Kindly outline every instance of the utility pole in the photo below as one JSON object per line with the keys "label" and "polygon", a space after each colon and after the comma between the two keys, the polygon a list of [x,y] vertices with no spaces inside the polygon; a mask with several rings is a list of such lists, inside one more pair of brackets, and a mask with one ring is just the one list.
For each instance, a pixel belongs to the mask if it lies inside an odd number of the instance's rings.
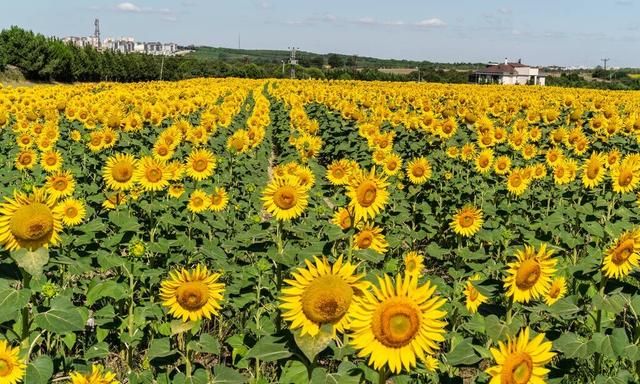
{"label": "utility pole", "polygon": [[290,51],[290,54],[289,63],[291,66],[291,70],[290,75],[291,73],[291,79],[295,79],[296,77],[295,70],[295,66],[296,66],[298,62],[295,56],[296,55],[296,51],[299,50],[299,47],[288,47]]}
{"label": "utility pole", "polygon": [[241,49],[241,43],[240,32],[238,35],[238,49]]}
{"label": "utility pole", "polygon": [[284,79],[285,69],[285,60],[281,60],[282,64],[282,76]]}
{"label": "utility pole", "polygon": [[607,62],[611,59],[607,58],[604,58],[600,60],[604,63],[604,68],[603,68],[606,72],[607,68]]}

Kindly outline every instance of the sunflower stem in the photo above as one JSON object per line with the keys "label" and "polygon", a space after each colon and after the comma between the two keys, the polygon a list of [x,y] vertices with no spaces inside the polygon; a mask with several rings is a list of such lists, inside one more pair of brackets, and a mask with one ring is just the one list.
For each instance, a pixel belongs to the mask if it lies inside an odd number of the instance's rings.
{"label": "sunflower stem", "polygon": [[507,324],[511,324],[512,319],[513,305],[513,300],[511,297],[508,301],[507,311],[506,318],[506,322]]}
{"label": "sunflower stem", "polygon": [[388,376],[388,372],[385,365],[379,370],[378,375],[378,384],[385,384]]}
{"label": "sunflower stem", "polygon": [[192,372],[191,355],[190,357],[189,343],[191,339],[192,336],[191,331],[188,331],[184,333],[184,346],[185,350],[184,354],[185,364],[185,372],[186,378],[190,380],[187,382],[191,382]]}
{"label": "sunflower stem", "polygon": [[[130,341],[133,339],[134,333],[135,322],[134,322],[135,292],[135,281],[133,273],[134,265],[133,259],[131,262],[130,269],[125,268],[128,274],[129,279],[129,283],[130,301],[128,311],[128,333]],[[132,373],[133,367],[133,347],[130,343],[127,346],[127,361],[128,371]]]}
{"label": "sunflower stem", "polygon": [[[21,335],[21,341],[23,342],[27,341],[29,337],[30,319],[29,306],[27,305],[21,309],[21,315],[22,324]],[[31,275],[25,271],[21,267],[21,271],[23,279],[23,288],[28,288],[31,280]]]}
{"label": "sunflower stem", "polygon": [[[595,356],[595,364],[594,371],[596,375],[600,374],[601,370],[602,360],[602,354],[596,351]],[[598,309],[596,313],[596,323],[595,325],[596,329],[596,333],[599,333],[601,331],[602,321],[602,310]],[[600,295],[604,296],[604,292],[608,278],[603,273],[601,277],[599,291]]]}

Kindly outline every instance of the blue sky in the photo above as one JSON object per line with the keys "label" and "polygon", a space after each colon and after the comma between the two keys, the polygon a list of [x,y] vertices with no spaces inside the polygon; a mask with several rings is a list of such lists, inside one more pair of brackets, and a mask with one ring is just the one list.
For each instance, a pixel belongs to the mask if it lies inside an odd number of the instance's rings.
{"label": "blue sky", "polygon": [[239,34],[242,48],[285,49],[292,44],[306,51],[322,53],[335,52],[385,58],[402,58],[443,62],[477,62],[498,61],[507,57],[535,65],[596,66],[604,56],[610,58],[609,66],[640,66],[640,0],[439,0],[398,0],[394,1],[350,0],[291,1],[287,0],[149,0],[110,1],[49,0],[2,1],[0,5],[0,28],[16,25],[49,35],[59,36],[92,34],[94,17],[100,18],[102,37],[131,36],[141,41],[155,40],[228,47],[237,47]]}

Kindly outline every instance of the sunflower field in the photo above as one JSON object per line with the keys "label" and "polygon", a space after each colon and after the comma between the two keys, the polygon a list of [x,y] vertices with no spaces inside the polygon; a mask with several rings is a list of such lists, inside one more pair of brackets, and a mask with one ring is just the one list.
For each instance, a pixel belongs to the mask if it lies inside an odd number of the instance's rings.
{"label": "sunflower field", "polygon": [[197,79],[179,82],[111,83],[0,88],[0,384],[227,383],[475,383],[504,384],[579,383],[623,384],[640,382],[640,204],[640,93],[552,88],[329,81]]}

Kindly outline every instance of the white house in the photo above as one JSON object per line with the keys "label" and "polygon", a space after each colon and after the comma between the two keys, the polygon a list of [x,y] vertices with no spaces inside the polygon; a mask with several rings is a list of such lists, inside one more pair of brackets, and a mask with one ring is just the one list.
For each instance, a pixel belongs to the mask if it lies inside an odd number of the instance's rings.
{"label": "white house", "polygon": [[482,84],[506,84],[510,85],[527,84],[544,86],[546,75],[540,72],[538,68],[522,64],[519,59],[516,63],[510,62],[505,58],[504,63],[499,64],[489,65],[485,68],[474,72],[470,79],[474,82]]}

